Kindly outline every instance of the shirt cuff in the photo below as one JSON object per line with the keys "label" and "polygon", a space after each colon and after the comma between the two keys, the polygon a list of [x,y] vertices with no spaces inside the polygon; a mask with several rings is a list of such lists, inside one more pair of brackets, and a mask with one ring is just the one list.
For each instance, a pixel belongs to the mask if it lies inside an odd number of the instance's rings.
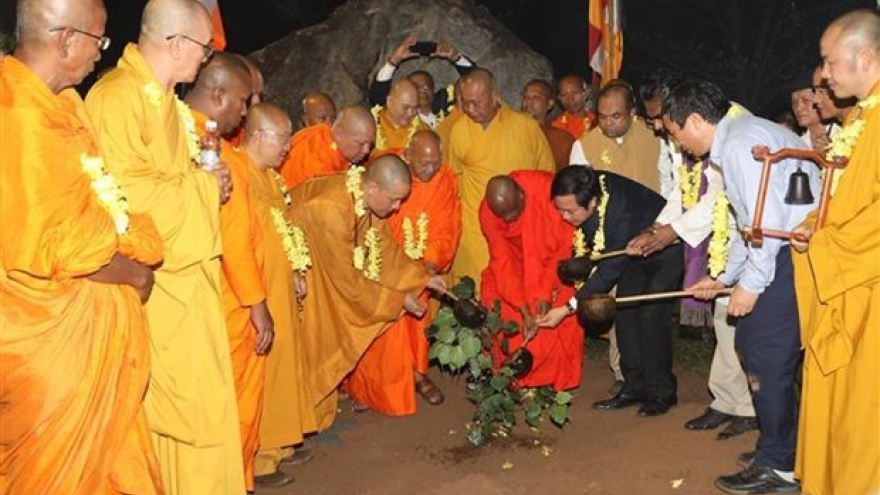
{"label": "shirt cuff", "polygon": [[386,61],[386,62],[376,75],[376,80],[381,82],[390,81],[392,78],[396,70],[396,66]]}
{"label": "shirt cuff", "polygon": [[461,53],[458,58],[455,60],[454,64],[461,67],[471,67],[475,64],[465,56]]}

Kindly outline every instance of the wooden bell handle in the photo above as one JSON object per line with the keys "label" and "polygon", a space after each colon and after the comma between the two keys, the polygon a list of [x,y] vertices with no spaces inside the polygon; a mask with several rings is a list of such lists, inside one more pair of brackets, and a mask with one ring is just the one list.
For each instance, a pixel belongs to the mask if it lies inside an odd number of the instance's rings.
{"label": "wooden bell handle", "polygon": [[[640,295],[620,297],[616,299],[616,304],[624,303],[644,301],[663,299],[670,298],[694,296],[694,291],[674,291],[672,292],[666,292]],[[727,288],[719,290],[719,294],[729,295],[734,290],[731,288]]]}

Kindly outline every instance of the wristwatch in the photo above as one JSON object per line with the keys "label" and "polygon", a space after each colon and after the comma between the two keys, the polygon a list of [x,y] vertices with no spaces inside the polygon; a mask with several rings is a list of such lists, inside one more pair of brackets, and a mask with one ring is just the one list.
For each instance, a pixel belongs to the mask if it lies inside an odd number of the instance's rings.
{"label": "wristwatch", "polygon": [[566,307],[568,311],[569,314],[572,314],[576,312],[578,305],[578,303],[576,297],[571,297],[566,303]]}

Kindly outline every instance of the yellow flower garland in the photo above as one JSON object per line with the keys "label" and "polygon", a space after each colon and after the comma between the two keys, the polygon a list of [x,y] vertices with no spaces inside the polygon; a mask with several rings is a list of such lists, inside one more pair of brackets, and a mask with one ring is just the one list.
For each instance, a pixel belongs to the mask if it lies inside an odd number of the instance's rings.
{"label": "yellow flower garland", "polygon": [[[372,227],[365,232],[364,246],[355,246],[353,250],[353,266],[358,270],[363,272],[366,278],[374,281],[379,279],[381,272],[381,253],[378,230]],[[352,197],[354,205],[354,211],[357,218],[362,217],[367,211],[364,199],[361,176],[366,170],[360,166],[351,166],[346,174],[346,190]]]}
{"label": "yellow flower garland", "polygon": [[271,207],[270,211],[276,230],[281,239],[284,250],[291,267],[294,271],[305,272],[312,264],[304,234],[301,229],[291,224],[287,219],[282,211],[277,208]]}
{"label": "yellow flower garland", "polygon": [[682,164],[679,168],[682,204],[685,209],[690,209],[696,204],[700,196],[700,185],[702,180],[703,170],[703,162],[700,160],[695,163],[691,171],[688,171],[686,164]]}
{"label": "yellow flower garland", "polygon": [[[862,109],[874,109],[880,102],[880,95],[874,95],[856,104],[859,110],[856,118],[844,126],[835,136],[827,148],[825,157],[828,161],[837,158],[850,158],[855,147],[866,125],[865,120],[861,117]],[[836,190],[840,179],[845,169],[833,169],[831,191],[832,197]],[[827,171],[823,168],[822,173],[822,179]]]}
{"label": "yellow flower garland", "polygon": [[597,214],[599,215],[598,226],[593,239],[592,256],[598,256],[605,248],[605,236],[604,229],[606,216],[607,206],[610,198],[605,181],[606,177],[603,175],[599,177],[601,192],[601,196],[597,208]]}
{"label": "yellow flower garland", "polygon": [[100,204],[108,213],[114,221],[116,233],[120,236],[125,235],[128,231],[130,220],[127,198],[113,176],[105,169],[103,158],[84,154],[79,155],[83,172],[88,175],[91,180],[91,187],[97,197]]}
{"label": "yellow flower garland", "polygon": [[[379,150],[386,149],[387,143],[383,132],[380,118],[383,107],[379,105],[375,105],[371,110],[371,113],[375,119],[376,129],[375,149]],[[411,140],[412,136],[417,132],[421,122],[417,114],[413,118],[408,129],[407,140],[407,144]]]}
{"label": "yellow flower garland", "polygon": [[585,236],[583,232],[580,228],[576,228],[573,238],[572,245],[573,243],[574,257],[584,257],[587,253]]}
{"label": "yellow flower garland", "polygon": [[729,252],[728,249],[729,234],[728,212],[729,200],[723,192],[719,192],[713,207],[712,220],[712,233],[708,249],[708,253],[709,257],[708,262],[709,273],[712,278],[716,278],[725,268]]}
{"label": "yellow flower garland", "polygon": [[366,212],[366,208],[363,197],[364,196],[361,183],[361,177],[365,170],[362,166],[351,166],[346,173],[346,186],[348,193],[352,196],[354,204],[354,210],[357,218],[363,216]]}
{"label": "yellow flower garland", "polygon": [[365,234],[365,247],[367,251],[367,265],[364,271],[365,277],[370,280],[378,281],[381,274],[381,250],[379,246],[379,235],[377,229],[370,227]]}
{"label": "yellow flower garland", "polygon": [[290,207],[292,204],[292,200],[289,191],[286,186],[284,179],[279,173],[272,169],[270,169],[270,173],[273,178],[278,186],[283,195],[286,206]]}
{"label": "yellow flower garland", "polygon": [[160,87],[154,81],[149,83],[145,84],[142,88],[147,100],[152,106],[156,107],[160,107],[164,99],[163,93]]}
{"label": "yellow flower garland", "polygon": [[416,239],[412,222],[409,217],[405,217],[403,221],[404,243],[404,248],[405,252],[410,259],[415,260],[422,259],[425,254],[428,236],[428,226],[429,220],[428,216],[425,212],[421,212],[418,216],[416,221],[416,225],[418,229],[418,239]]}
{"label": "yellow flower garland", "polygon": [[[186,133],[188,153],[191,161],[197,164],[200,152],[200,140],[196,130],[195,121],[189,107],[175,95],[174,98],[176,110],[183,125]],[[149,104],[157,108],[161,107],[162,103],[164,102],[165,96],[158,84],[154,82],[150,82],[141,87]]]}

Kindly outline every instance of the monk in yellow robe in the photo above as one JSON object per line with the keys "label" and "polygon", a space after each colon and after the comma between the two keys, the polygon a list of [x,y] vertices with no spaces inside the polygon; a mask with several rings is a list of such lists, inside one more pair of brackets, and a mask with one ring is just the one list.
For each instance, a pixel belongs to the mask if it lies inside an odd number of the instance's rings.
{"label": "monk in yellow robe", "polygon": [[825,225],[815,230],[815,217],[811,217],[795,230],[810,238],[807,245],[793,240],[792,244],[801,254],[794,256],[796,289],[801,323],[801,341],[805,349],[799,431],[795,471],[801,480],[803,493],[814,495],[864,495],[880,493],[880,403],[877,398],[880,379],[880,204],[880,50],[875,33],[880,32],[880,19],[874,11],[862,10],[848,13],[832,22],[821,37],[820,48],[824,62],[822,75],[838,98],[857,97],[860,103],[849,114],[839,135],[854,136],[852,149],[839,151],[850,158],[830,203]]}
{"label": "monk in yellow robe", "polygon": [[0,377],[0,494],[157,495],[164,493],[143,409],[143,399],[150,373],[147,320],[141,302],[149,297],[154,282],[151,267],[162,260],[162,242],[149,217],[130,213],[118,185],[108,173],[80,96],[72,88],[91,71],[104,43],[77,33],[75,28],[102,38],[107,15],[101,1],[27,0],[17,5],[26,12],[19,25],[16,54],[0,59],[0,140],[3,144],[0,172]]}
{"label": "monk in yellow robe", "polygon": [[[199,154],[198,137],[191,111],[172,93],[175,83],[192,81],[211,51],[206,47],[211,37],[210,17],[202,4],[193,0],[150,0],[145,7],[138,45],[128,45],[116,68],[105,75],[91,90],[86,100],[107,158],[108,167],[118,177],[133,212],[151,213],[165,244],[164,264],[156,271],[156,289],[146,307],[150,327],[152,371],[145,406],[166,489],[171,494],[189,495],[220,494],[239,495],[245,491],[235,394],[229,346],[221,298],[219,209],[230,188],[228,172],[222,165],[209,173],[197,168],[194,162]],[[167,33],[186,33],[187,38]]]}
{"label": "monk in yellow robe", "polygon": [[551,125],[555,128],[565,131],[575,140],[579,139],[592,129],[596,123],[596,115],[587,108],[594,88],[586,83],[582,77],[572,73],[560,79],[557,84],[557,96],[564,111],[552,121]]}
{"label": "monk in yellow robe", "polygon": [[413,135],[418,131],[427,128],[418,117],[419,101],[419,94],[415,85],[408,79],[400,79],[394,83],[387,97],[385,106],[374,106],[372,111],[376,124],[376,136],[374,152],[394,148],[401,149],[408,146]]}
{"label": "monk in yellow robe", "polygon": [[360,163],[367,157],[373,145],[376,134],[375,122],[369,111],[362,107],[352,106],[342,110],[332,125],[320,124],[302,129],[294,135],[291,141],[291,152],[277,171],[284,177],[287,187],[291,189],[313,178],[344,171],[352,164]]}
{"label": "monk in yellow robe", "polygon": [[482,68],[475,68],[460,79],[459,101],[467,118],[461,118],[452,129],[450,139],[450,162],[459,179],[462,208],[462,232],[461,243],[455,259],[452,271],[455,277],[471,276],[480,287],[480,275],[489,262],[488,248],[480,227],[478,212],[488,181],[496,175],[503,175],[515,170],[555,170],[555,163],[547,140],[539,126],[530,116],[511,109],[502,103],[491,72]]}
{"label": "monk in yellow robe", "polygon": [[331,125],[336,120],[337,114],[335,103],[331,97],[325,93],[321,92],[310,92],[304,97],[301,103],[301,127],[308,127],[321,124],[326,124]]}
{"label": "monk in yellow robe", "polygon": [[[455,176],[451,169],[441,161],[441,144],[438,136],[432,131],[419,131],[413,137],[411,144],[402,154],[414,177],[410,194],[402,204],[400,210],[388,217],[387,224],[394,239],[411,259],[419,261],[433,273],[447,273],[459,242],[461,227],[460,204]],[[420,318],[405,313],[370,346],[348,379],[347,389],[357,403],[384,414],[399,416],[413,414],[416,410],[416,392],[431,405],[441,404],[444,399],[442,392],[427,376],[429,343],[425,332],[433,317],[433,310]],[[420,299],[422,303],[428,305],[428,293],[422,292]]]}
{"label": "monk in yellow robe", "polygon": [[336,387],[352,369],[372,342],[405,311],[418,316],[424,315],[426,308],[417,297],[427,287],[444,293],[447,287],[440,275],[432,275],[424,265],[410,259],[392,237],[384,219],[397,210],[410,191],[410,171],[398,156],[385,155],[373,161],[365,173],[361,167],[354,167],[347,172],[309,181],[291,192],[292,222],[303,231],[312,265],[304,277],[297,278],[297,290],[302,300],[302,335],[305,352],[308,390],[315,405],[319,431],[328,428],[335,418],[337,403]]}

